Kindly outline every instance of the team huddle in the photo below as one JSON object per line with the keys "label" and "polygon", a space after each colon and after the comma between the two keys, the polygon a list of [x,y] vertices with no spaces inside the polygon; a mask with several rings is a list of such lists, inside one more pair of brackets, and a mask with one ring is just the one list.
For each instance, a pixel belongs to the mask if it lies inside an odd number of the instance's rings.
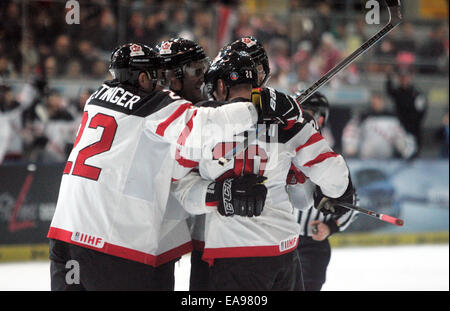
{"label": "team huddle", "polygon": [[[355,212],[342,207],[338,203],[356,204],[356,194],[345,159],[330,147],[320,132],[328,116],[328,101],[318,91],[300,106],[292,96],[266,86],[270,76],[269,60],[262,44],[253,37],[244,37],[223,47],[212,62],[196,42],[183,38],[169,39],[152,48],[142,44],[130,43],[116,48],[111,55],[110,71],[114,79],[106,81],[87,100],[76,139],[63,173],[56,210],[49,230],[52,290],[174,290],[175,263],[183,255],[191,253],[190,290],[268,290],[297,291],[321,289],[330,256],[329,236],[346,228],[355,218]],[[80,268],[80,282],[67,282],[66,262],[76,260]]]}

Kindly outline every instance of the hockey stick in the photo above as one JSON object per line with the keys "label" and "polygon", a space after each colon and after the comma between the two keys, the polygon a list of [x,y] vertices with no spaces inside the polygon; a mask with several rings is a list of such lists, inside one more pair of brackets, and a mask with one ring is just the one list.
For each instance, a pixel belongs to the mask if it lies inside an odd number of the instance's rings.
{"label": "hockey stick", "polygon": [[389,20],[388,24],[384,27],[377,33],[369,39],[355,51],[338,64],[328,72],[321,78],[314,83],[306,90],[299,95],[296,99],[299,105],[305,101],[320,88],[326,83],[330,81],[334,76],[344,69],[350,64],[357,58],[368,50],[397,26],[401,23],[402,19],[401,6],[400,0],[385,0],[388,7],[389,16]]}
{"label": "hockey stick", "polygon": [[371,216],[386,222],[393,224],[397,226],[403,226],[404,222],[403,220],[389,215],[378,213],[368,210],[362,208],[351,204],[345,203],[337,203],[335,204],[344,207],[348,209],[357,211],[369,216]]}
{"label": "hockey stick", "polygon": [[[389,23],[385,26],[356,50],[324,75],[296,98],[297,103],[300,105],[305,101],[319,89],[350,64],[357,58],[368,50],[397,26],[401,23],[402,19],[400,0],[385,0],[388,7],[389,17]],[[221,158],[219,160],[219,164],[224,165],[232,159],[237,154],[243,151],[248,144],[252,142],[248,137],[245,141],[239,144],[229,152]],[[258,135],[251,135],[252,138],[256,139]]]}

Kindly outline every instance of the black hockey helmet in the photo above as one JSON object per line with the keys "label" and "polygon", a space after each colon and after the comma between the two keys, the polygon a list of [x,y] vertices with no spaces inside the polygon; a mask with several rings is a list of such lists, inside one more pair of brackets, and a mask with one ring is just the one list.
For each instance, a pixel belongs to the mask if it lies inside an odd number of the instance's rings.
{"label": "black hockey helmet", "polygon": [[[330,109],[328,100],[327,99],[323,94],[319,92],[316,92],[310,96],[305,102],[301,104],[302,109],[304,109],[312,111],[314,115],[313,116],[316,121],[318,121],[318,117],[322,116],[324,119],[323,123],[321,127],[325,126],[328,120],[329,114],[329,109]],[[296,97],[302,93],[300,92],[296,93]]]}
{"label": "black hockey helmet", "polygon": [[240,84],[251,84],[253,88],[257,86],[258,81],[256,65],[251,56],[246,51],[227,50],[226,52],[219,54],[208,69],[205,75],[205,84],[208,95],[214,98],[213,93],[217,86],[218,79],[223,80],[227,88]]}
{"label": "black hockey helmet", "polygon": [[231,43],[223,48],[220,53],[225,53],[227,49],[230,49],[238,51],[245,51],[250,55],[257,66],[260,64],[262,65],[264,72],[264,77],[262,82],[257,86],[259,87],[264,85],[268,80],[270,76],[270,69],[268,57],[266,52],[263,46],[257,39],[252,36],[245,36]]}
{"label": "black hockey helmet", "polygon": [[[160,57],[162,68],[166,70],[173,70],[174,74],[177,79],[183,79],[185,72],[189,70],[189,64],[192,62],[204,62],[204,69],[205,71],[209,64],[209,60],[202,47],[195,42],[184,38],[173,38],[166,41],[163,41],[156,47]],[[199,74],[201,73],[193,72],[193,74]]]}
{"label": "black hockey helmet", "polygon": [[134,86],[138,86],[138,77],[140,73],[144,72],[148,74],[150,79],[152,80],[155,87],[157,79],[157,71],[160,66],[160,63],[158,55],[153,49],[143,44],[133,43],[128,43],[118,47],[112,52],[109,69],[114,79],[118,80],[120,83],[129,84]]}

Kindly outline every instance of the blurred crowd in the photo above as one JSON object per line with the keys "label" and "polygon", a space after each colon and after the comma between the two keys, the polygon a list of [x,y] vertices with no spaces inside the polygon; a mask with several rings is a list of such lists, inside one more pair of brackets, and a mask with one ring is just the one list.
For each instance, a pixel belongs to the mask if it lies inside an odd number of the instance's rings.
{"label": "blurred crowd", "polygon": [[[373,34],[375,29],[366,23],[361,1],[357,1],[352,15],[344,18],[342,8],[344,1],[316,1],[294,0],[286,1],[287,6],[282,12],[273,12],[270,5],[253,7],[247,4],[252,1],[213,1],[139,0],[127,1],[125,6],[119,0],[106,0],[80,1],[80,24],[66,24],[65,1],[27,1],[24,6],[21,1],[8,0],[0,2],[0,77],[9,78],[29,75],[38,64],[45,68],[49,77],[80,78],[104,78],[110,53],[119,44],[133,41],[153,45],[167,38],[180,36],[195,40],[202,45],[210,56],[214,56],[222,45],[245,35],[253,35],[263,42],[270,57],[274,80],[281,84],[297,80],[313,79],[321,76]],[[449,40],[447,20],[430,26],[416,26],[411,22],[406,22],[393,34],[384,39],[373,52],[369,64],[360,64],[349,71],[348,83],[357,82],[358,71],[383,72],[388,64],[414,67],[415,71],[437,75],[448,73]],[[224,29],[229,35],[222,36]]]}
{"label": "blurred crowd", "polygon": [[65,161],[72,148],[81,119],[84,106],[87,100],[94,90],[90,89],[82,89],[76,99],[69,100],[57,90],[49,89],[48,82],[44,76],[37,76],[25,85],[19,94],[15,96],[10,86],[0,81],[0,163],[29,161],[51,163]]}
{"label": "blurred crowd", "polygon": [[[151,46],[171,37],[183,37],[197,41],[212,59],[223,45],[245,35],[253,35],[263,43],[268,53],[271,69],[270,85],[292,93],[315,81],[375,33],[374,27],[366,24],[360,1],[353,1],[351,9],[356,13],[349,16],[346,1],[324,1],[292,0],[283,2],[286,6],[279,11],[268,1],[183,1],[136,0],[132,1],[106,0],[80,1],[80,24],[66,24],[66,1],[26,1],[2,0],[0,4],[0,112],[0,141],[6,141],[3,137],[10,137],[8,145],[0,143],[0,154],[6,154],[6,160],[20,159],[46,161],[63,161],[74,139],[83,105],[91,90],[82,88],[76,98],[69,98],[55,90],[49,89],[47,81],[54,79],[99,80],[109,79],[108,65],[111,52],[117,45],[127,42],[141,42]],[[391,35],[386,38],[370,52],[370,61],[357,61],[329,84],[334,87],[344,84],[358,84],[364,75],[398,72],[418,73],[448,78],[449,43],[448,38],[448,21],[425,26],[406,21]],[[12,79],[24,79],[30,82],[20,90],[14,90],[5,82]],[[448,113],[446,133],[444,117],[442,134],[435,136],[448,143]],[[426,106],[423,102],[420,117],[414,121],[421,127]],[[385,92],[395,103],[394,85]],[[421,143],[416,129],[405,128],[416,137],[418,147]],[[421,106],[416,94],[409,104]],[[9,130],[5,125],[6,118],[10,124]],[[407,121],[399,119],[403,126]]]}

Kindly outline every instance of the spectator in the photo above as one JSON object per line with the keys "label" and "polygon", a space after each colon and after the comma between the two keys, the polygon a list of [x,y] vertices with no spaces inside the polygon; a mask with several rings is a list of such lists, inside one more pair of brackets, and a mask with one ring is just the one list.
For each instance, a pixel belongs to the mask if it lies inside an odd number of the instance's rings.
{"label": "spectator", "polygon": [[166,30],[169,37],[177,37],[179,33],[186,30],[187,23],[187,19],[186,8],[176,8],[171,17],[171,21],[167,26]]}
{"label": "spectator", "polygon": [[16,75],[13,64],[8,58],[4,56],[0,56],[0,78],[14,78]]}
{"label": "spectator", "polygon": [[69,108],[70,113],[74,116],[74,118],[76,126],[80,125],[85,104],[91,95],[94,91],[93,89],[87,88],[83,88],[80,92],[78,97],[76,99],[72,100],[70,105]]}
{"label": "spectator", "polygon": [[331,31],[331,19],[332,21],[331,14],[332,14],[330,5],[327,3],[322,1],[318,5],[317,10],[316,8],[317,15],[314,20],[315,30],[316,38],[319,38],[321,34],[326,33]]}
{"label": "spectator", "polygon": [[397,51],[394,43],[392,38],[386,37],[380,42],[380,44],[375,47],[375,55],[380,58],[387,59],[393,58],[397,55]]}
{"label": "spectator", "polygon": [[24,123],[24,129],[27,135],[27,155],[30,161],[55,162],[61,162],[65,160],[70,150],[70,147],[73,142],[74,133],[75,129],[73,116],[65,109],[63,98],[59,92],[53,90],[44,98],[35,102],[29,109],[25,110],[23,115]]}
{"label": "spectator", "polygon": [[54,56],[50,56],[46,58],[44,62],[44,69],[49,79],[50,78],[55,78],[60,76],[59,71],[60,73],[59,66],[59,65],[56,58]]}
{"label": "spectator", "polygon": [[[324,33],[321,38],[321,43],[319,47],[317,52],[313,58],[313,63],[315,63],[317,69],[316,76],[321,77],[334,67],[339,62],[341,58],[340,51],[337,49],[334,38],[330,33]],[[334,85],[338,80],[334,79],[330,82]]]}
{"label": "spectator", "polygon": [[55,20],[51,16],[48,10],[41,8],[40,10],[36,10],[36,14],[34,18],[31,19],[30,24],[32,30],[38,47],[44,46],[49,47],[52,45],[54,39],[58,33],[58,28],[55,24]]}
{"label": "spectator", "polygon": [[23,39],[20,44],[20,51],[23,65],[22,70],[22,75],[28,76],[32,73],[34,69],[39,63],[40,56],[37,48],[35,42],[35,38],[31,34],[27,34]]}
{"label": "spectator", "polygon": [[94,62],[90,76],[95,79],[105,79],[105,76],[108,72],[108,68],[107,64],[103,61],[99,59],[98,60]]}
{"label": "spectator", "polygon": [[2,40],[5,48],[3,52],[9,61],[12,62],[13,67],[20,71],[21,62],[20,55],[15,48],[22,39],[21,14],[18,2],[14,1],[10,1],[6,6],[6,9],[0,17],[0,37]]}
{"label": "spectator", "polygon": [[1,158],[5,161],[12,161],[21,160],[23,155],[23,150],[21,134],[22,126],[21,118],[22,108],[18,101],[17,101],[11,88],[11,87],[1,82],[0,87],[0,108],[1,122],[2,140],[0,149],[3,155]]}
{"label": "spectator", "polygon": [[77,52],[77,57],[80,62],[82,66],[82,73],[87,76],[91,75],[91,70],[94,64],[97,60],[99,58],[99,54],[98,50],[94,47],[91,41],[87,40],[82,40],[78,43]]}
{"label": "spectator", "polygon": [[154,46],[161,41],[158,35],[162,35],[162,34],[166,33],[165,28],[165,22],[167,18],[167,14],[168,13],[163,10],[155,14],[152,14],[148,16],[145,20],[144,32],[148,34],[155,34],[155,36],[149,36],[148,41],[148,45],[150,46]]}
{"label": "spectator", "polygon": [[448,109],[443,117],[441,125],[437,131],[436,132],[436,137],[441,147],[440,150],[440,156],[444,158],[448,158],[449,156],[449,114]]}
{"label": "spectator", "polygon": [[140,11],[136,11],[131,14],[129,20],[127,34],[127,41],[134,42],[145,42],[146,38],[146,37],[143,30],[144,30],[144,19],[143,15]]}
{"label": "spectator", "polygon": [[0,166],[3,162],[3,160],[8,148],[10,139],[11,137],[11,130],[10,125],[7,119],[3,114],[4,113],[0,112]]}
{"label": "spectator", "polygon": [[412,83],[412,75],[408,72],[403,71],[398,74],[398,79],[399,85],[395,87],[392,79],[392,75],[388,73],[386,83],[386,90],[388,94],[393,100],[396,114],[401,124],[406,130],[406,131],[414,136],[417,143],[417,150],[415,156],[419,154],[422,143],[422,129],[425,116],[427,109],[427,101],[425,95],[420,92]]}
{"label": "spectator", "polygon": [[211,37],[213,34],[213,23],[212,16],[206,11],[200,10],[196,10],[194,14],[194,23],[193,32],[196,38],[205,37]]}
{"label": "spectator", "polygon": [[420,67],[420,72],[423,73],[433,74],[440,71],[439,65],[439,61],[443,58],[447,58],[447,71],[448,69],[448,27],[441,26],[439,27],[435,27],[430,33],[428,38],[422,46],[420,47],[419,54],[425,64]]}
{"label": "spectator", "polygon": [[417,48],[416,46],[416,42],[414,37],[416,34],[416,32],[412,23],[406,22],[402,24],[400,33],[399,31],[398,34],[398,38],[394,41],[394,45],[395,45],[398,52],[408,52],[414,54],[415,54]]}
{"label": "spectator", "polygon": [[67,66],[71,58],[72,52],[71,41],[68,35],[60,35],[56,38],[52,54],[55,59],[57,65],[56,70],[56,76],[62,76],[66,72]]}
{"label": "spectator", "polygon": [[105,8],[107,9],[102,10],[100,17],[99,25],[96,29],[97,46],[104,51],[110,51],[116,46],[117,40],[117,29],[116,20],[112,12],[109,8]]}
{"label": "spectator", "polygon": [[81,79],[83,76],[82,71],[82,67],[80,63],[77,59],[73,59],[68,63],[66,72],[65,74],[66,78],[71,79]]}
{"label": "spectator", "polygon": [[403,158],[409,158],[414,154],[416,146],[414,138],[404,130],[396,116],[386,110],[383,98],[378,94],[372,94],[370,101],[370,107],[368,111],[351,119],[344,129],[342,141],[344,155],[351,157],[358,157],[364,159],[387,159],[399,156]]}

